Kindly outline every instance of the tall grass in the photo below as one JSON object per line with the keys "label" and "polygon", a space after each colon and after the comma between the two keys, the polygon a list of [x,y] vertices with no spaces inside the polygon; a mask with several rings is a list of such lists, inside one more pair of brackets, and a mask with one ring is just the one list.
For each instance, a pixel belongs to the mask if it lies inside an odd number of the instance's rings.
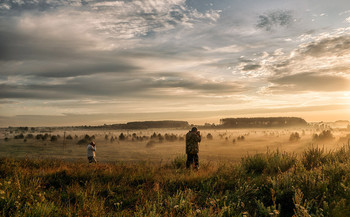
{"label": "tall grass", "polygon": [[288,153],[274,152],[244,157],[239,164],[225,164],[201,163],[200,171],[185,170],[185,156],[178,156],[173,162],[164,165],[145,162],[133,163],[126,163],[120,162],[91,165],[84,163],[55,160],[16,159],[0,158],[0,215],[5,216],[350,216],[350,168],[349,164],[350,154],[349,147],[343,147],[337,151],[329,152],[317,147],[313,147],[306,151],[300,156]]}

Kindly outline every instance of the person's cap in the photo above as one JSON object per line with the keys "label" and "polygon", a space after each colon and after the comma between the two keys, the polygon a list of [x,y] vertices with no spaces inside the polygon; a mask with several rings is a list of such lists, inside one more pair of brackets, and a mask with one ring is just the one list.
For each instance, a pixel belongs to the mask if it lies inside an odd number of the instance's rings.
{"label": "person's cap", "polygon": [[193,127],[191,131],[193,132],[197,131],[197,128],[195,127]]}

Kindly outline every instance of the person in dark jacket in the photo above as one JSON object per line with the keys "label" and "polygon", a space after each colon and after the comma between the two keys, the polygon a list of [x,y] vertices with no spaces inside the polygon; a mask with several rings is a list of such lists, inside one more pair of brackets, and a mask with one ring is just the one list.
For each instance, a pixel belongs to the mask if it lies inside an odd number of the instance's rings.
{"label": "person in dark jacket", "polygon": [[198,156],[199,148],[198,143],[201,142],[201,138],[200,131],[195,127],[193,127],[186,135],[186,153],[187,155],[186,168],[190,168],[190,165],[194,163],[195,169],[197,169],[198,171],[199,165]]}

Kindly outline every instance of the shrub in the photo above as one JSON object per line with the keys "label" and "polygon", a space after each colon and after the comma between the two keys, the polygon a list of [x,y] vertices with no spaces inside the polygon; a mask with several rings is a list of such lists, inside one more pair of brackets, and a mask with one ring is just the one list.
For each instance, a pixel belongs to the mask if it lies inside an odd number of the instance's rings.
{"label": "shrub", "polygon": [[122,141],[124,141],[126,138],[124,134],[122,132],[119,136],[119,140]]}
{"label": "shrub", "polygon": [[239,141],[244,141],[245,139],[246,138],[242,135],[243,136],[238,136],[237,139]]}
{"label": "shrub", "polygon": [[154,146],[156,142],[153,140],[151,140],[146,143],[146,147],[149,148],[154,147]]}
{"label": "shrub", "polygon": [[87,138],[82,138],[84,139],[80,139],[77,143],[79,145],[85,145],[86,143],[86,145],[92,141],[85,139]]}
{"label": "shrub", "polygon": [[15,134],[14,139],[24,139],[24,135],[22,133],[18,135],[16,135]]}
{"label": "shrub", "polygon": [[40,138],[43,140],[47,140],[49,137],[50,136],[46,133]]}
{"label": "shrub", "polygon": [[50,142],[51,141],[52,142],[56,142],[58,139],[59,138],[55,135],[51,136]]}
{"label": "shrub", "polygon": [[171,164],[173,168],[178,169],[182,169],[186,168],[186,159],[187,161],[186,155],[181,155],[179,156],[178,156],[173,160]]}
{"label": "shrub", "polygon": [[212,134],[208,133],[206,137],[208,140],[212,140],[213,138]]}
{"label": "shrub", "polygon": [[178,140],[177,136],[173,134],[165,134],[164,136],[166,141],[173,142],[177,140]]}
{"label": "shrub", "polygon": [[330,140],[334,139],[334,137],[331,131],[329,130],[324,130],[319,134],[314,134],[313,136],[313,140],[318,141]]}
{"label": "shrub", "polygon": [[313,147],[311,148],[310,148],[303,153],[302,162],[304,166],[307,170],[317,167],[321,165],[327,161],[327,156],[323,147],[322,149],[318,147]]}
{"label": "shrub", "polygon": [[247,173],[256,174],[262,174],[265,169],[266,169],[268,164],[267,160],[265,156],[261,154],[257,154],[253,156],[249,156],[242,159],[242,165],[245,170]]}
{"label": "shrub", "polygon": [[34,137],[34,135],[32,134],[27,134],[26,137],[26,139],[33,139]]}
{"label": "shrub", "polygon": [[115,140],[116,139],[112,136],[111,135],[110,141],[112,144]]}
{"label": "shrub", "polygon": [[297,161],[297,157],[293,154],[286,153],[281,153],[279,151],[272,153],[268,153],[267,156],[268,166],[267,164],[266,172],[269,174],[276,174],[280,172],[284,172],[295,166]]}
{"label": "shrub", "polygon": [[159,132],[158,137],[159,142],[163,142],[164,140],[164,136],[162,136]]}
{"label": "shrub", "polygon": [[294,132],[296,133],[292,133],[289,138],[289,141],[294,142],[299,141],[300,140],[300,136],[298,132]]}

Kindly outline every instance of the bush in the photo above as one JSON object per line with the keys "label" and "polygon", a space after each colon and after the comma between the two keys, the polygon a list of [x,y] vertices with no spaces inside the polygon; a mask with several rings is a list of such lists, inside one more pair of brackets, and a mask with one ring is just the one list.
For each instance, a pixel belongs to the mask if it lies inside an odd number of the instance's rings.
{"label": "bush", "polygon": [[87,138],[82,138],[84,139],[80,139],[77,143],[79,145],[86,145],[92,141],[85,139]]}
{"label": "bush", "polygon": [[14,139],[24,139],[24,135],[22,134],[18,134],[20,135],[16,135],[15,134]]}
{"label": "bush", "polygon": [[34,137],[34,135],[32,134],[27,134],[26,139],[33,139]]}
{"label": "bush", "polygon": [[246,138],[242,135],[243,136],[238,136],[237,139],[239,141],[244,141],[245,139]]}
{"label": "bush", "polygon": [[116,140],[113,136],[111,136],[110,141],[112,143]]}
{"label": "bush", "polygon": [[296,142],[300,140],[300,136],[298,132],[294,132],[296,133],[292,133],[289,138],[289,141],[294,142]]}
{"label": "bush", "polygon": [[166,141],[173,142],[178,140],[177,136],[173,134],[165,134],[165,136],[164,136]]}
{"label": "bush", "polygon": [[212,134],[208,133],[206,137],[208,140],[212,140],[213,138]]}
{"label": "bush", "polygon": [[124,141],[126,138],[124,134],[122,132],[119,136],[119,140],[122,141]]}
{"label": "bush", "polygon": [[333,140],[334,138],[334,137],[331,131],[329,130],[324,130],[318,135],[319,134],[314,134],[313,136],[313,140],[318,141]]}
{"label": "bush", "polygon": [[51,141],[52,142],[56,142],[58,139],[59,138],[55,135],[51,136],[50,142]]}
{"label": "bush", "polygon": [[265,169],[266,169],[268,164],[267,160],[265,156],[261,154],[256,154],[258,155],[250,156],[246,157],[242,159],[242,165],[246,172],[252,174],[262,174]]}
{"label": "bush", "polygon": [[267,164],[266,172],[269,174],[276,174],[280,172],[285,172],[289,170],[291,168],[295,166],[297,161],[297,157],[295,155],[287,153],[281,153],[278,151],[274,153],[268,153],[267,156],[268,166]]}
{"label": "bush", "polygon": [[47,140],[49,137],[50,136],[46,133],[40,138],[43,140]]}
{"label": "bush", "polygon": [[146,147],[149,148],[154,147],[154,146],[156,142],[152,140],[150,142],[149,140],[146,144]]}
{"label": "bush", "polygon": [[329,159],[327,154],[325,153],[324,148],[315,147],[311,147],[313,148],[310,148],[303,153],[302,162],[304,166],[307,170],[309,170],[313,168],[318,167],[325,163]]}
{"label": "bush", "polygon": [[177,156],[172,162],[171,164],[173,168],[178,169],[182,169],[186,168],[186,162],[187,158],[186,155],[180,155],[182,156]]}

